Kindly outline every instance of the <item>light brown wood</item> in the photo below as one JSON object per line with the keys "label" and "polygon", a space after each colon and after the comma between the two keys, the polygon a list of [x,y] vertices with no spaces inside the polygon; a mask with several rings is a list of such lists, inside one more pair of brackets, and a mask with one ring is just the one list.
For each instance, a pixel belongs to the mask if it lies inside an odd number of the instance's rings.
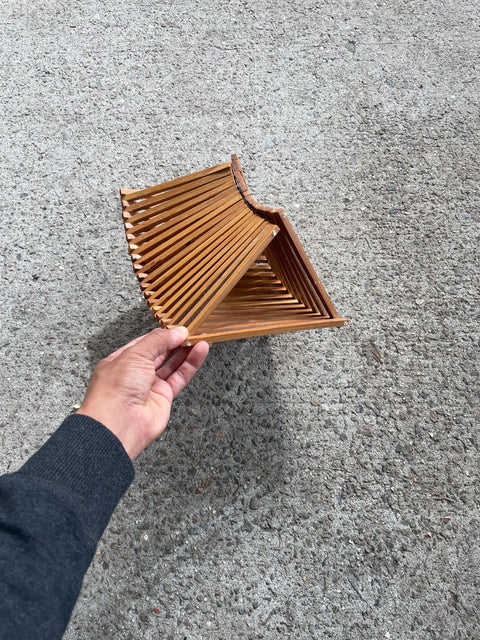
{"label": "light brown wood", "polygon": [[184,209],[186,208],[193,207],[198,204],[205,201],[213,195],[222,192],[225,188],[225,182],[214,181],[214,183],[210,183],[185,192],[170,199],[165,202],[161,202],[132,215],[128,212],[124,210],[124,217],[130,224],[134,224],[140,220],[142,221],[147,220],[160,213],[170,210],[175,206],[184,205]]}
{"label": "light brown wood", "polygon": [[162,326],[171,328],[183,324],[189,329],[188,345],[203,340],[213,342],[307,329],[345,325],[349,321],[339,317],[283,210],[260,205],[250,194],[238,158],[232,155],[232,163],[226,163],[141,190],[121,189],[121,197],[126,235],[133,265],[150,309]]}
{"label": "light brown wood", "polygon": [[233,226],[240,222],[244,213],[243,207],[240,210],[235,207],[230,210],[224,220],[213,227],[208,229],[209,234],[205,237],[201,237],[178,252],[169,252],[163,255],[163,260],[162,265],[149,274],[140,274],[139,277],[143,276],[144,280],[141,284],[147,291],[156,289],[159,284],[164,281],[164,278],[172,278],[183,267],[196,259],[197,255],[201,255],[215,249],[222,241],[225,234],[225,227],[227,224]]}
{"label": "light brown wood", "polygon": [[213,253],[209,252],[206,257],[195,270],[193,278],[190,269],[186,270],[180,275],[181,281],[186,283],[177,293],[168,292],[168,302],[165,308],[175,310],[168,313],[180,312],[176,322],[188,324],[186,319],[181,317],[182,311],[186,311],[195,301],[197,297],[201,298],[211,290],[210,285],[225,272],[225,265],[229,260],[230,254],[256,233],[257,229],[250,221],[245,222],[243,219],[233,235],[227,242],[223,244],[220,250]]}
{"label": "light brown wood", "polygon": [[199,220],[205,225],[221,211],[242,201],[237,194],[231,190],[226,190],[222,195],[212,198],[212,205],[208,206],[200,205],[191,209],[188,209],[163,223],[162,231],[162,235],[160,236],[156,227],[135,237],[135,244],[131,243],[130,248],[138,250],[135,252],[143,254],[152,247],[162,242],[163,235],[166,231],[170,231],[173,235],[177,233],[183,222],[183,227],[192,229],[192,224]]}
{"label": "light brown wood", "polygon": [[[133,254],[137,254],[137,250],[133,250],[132,257],[134,260],[134,265],[139,264],[147,265],[151,259],[155,258],[159,253],[164,252],[164,258],[171,251],[180,251],[184,245],[192,237],[205,237],[209,232],[211,228],[210,221],[216,219],[216,210],[210,215],[202,217],[198,220],[189,220],[188,224],[176,225],[172,228],[168,225],[163,226],[161,238],[157,238],[154,248],[144,255],[141,255],[139,259],[134,259]],[[243,203],[236,203],[240,206],[229,206],[222,209],[225,214],[224,222],[231,214],[246,211]]]}
{"label": "light brown wood", "polygon": [[129,204],[127,199],[124,211],[130,213],[151,208],[155,205],[172,199],[183,194],[190,194],[194,189],[198,190],[202,189],[209,190],[225,183],[229,182],[229,173],[225,172],[215,174],[210,174],[198,180],[175,187],[143,199],[134,201]]}
{"label": "light brown wood", "polygon": [[[127,237],[132,236],[131,240],[137,235],[141,233],[143,238],[144,232],[149,232],[158,235],[158,231],[157,226],[167,221],[184,212],[200,210],[207,207],[204,202],[200,202],[196,207],[192,207],[191,203],[187,201],[176,207],[167,210],[144,221],[135,225],[135,235],[132,231],[134,225],[127,221],[124,226],[130,231]],[[208,202],[208,206],[213,206],[215,204],[224,200],[229,195],[229,190],[225,190],[221,187],[215,190],[215,193],[210,192],[205,197]],[[234,193],[231,189],[230,193]]]}
{"label": "light brown wood", "polygon": [[126,195],[126,199],[129,201],[145,198],[162,190],[170,189],[186,183],[193,182],[198,179],[210,174],[222,172],[224,170],[231,170],[231,163],[223,163],[223,164],[200,171],[154,186],[141,190],[121,189],[121,195]]}
{"label": "light brown wood", "polygon": [[[216,293],[204,304],[203,309],[199,308],[199,303],[190,312],[185,322],[186,326],[192,325],[192,334],[196,329],[216,306],[225,295],[236,283],[240,279],[250,263],[255,259],[259,252],[264,250],[268,243],[276,232],[277,228],[266,227],[262,229],[257,241],[251,241],[246,249],[244,249],[237,261],[230,265],[223,276],[223,282],[221,287],[217,289]],[[209,295],[204,294],[204,302]],[[192,313],[197,312],[195,316]]]}

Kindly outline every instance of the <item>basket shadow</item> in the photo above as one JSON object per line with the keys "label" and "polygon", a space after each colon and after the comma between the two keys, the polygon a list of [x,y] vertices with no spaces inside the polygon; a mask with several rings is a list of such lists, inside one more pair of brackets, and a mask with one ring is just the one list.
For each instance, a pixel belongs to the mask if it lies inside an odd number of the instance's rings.
{"label": "basket shadow", "polygon": [[268,529],[276,514],[278,490],[284,483],[284,434],[287,427],[276,399],[270,338],[264,337],[212,345],[207,361],[189,385],[174,402],[169,426],[161,438],[140,456],[137,463],[136,489],[128,497],[129,509],[140,508],[143,520],[142,526],[148,533],[148,542],[140,544],[147,552],[140,561],[142,575],[151,571],[152,551],[155,558],[160,554],[166,567],[173,572],[193,560],[197,548],[207,549],[215,557],[219,548],[236,544],[242,530],[250,531],[257,527]]}
{"label": "basket shadow", "polygon": [[152,316],[145,304],[141,306],[133,308],[110,322],[100,331],[90,337],[87,344],[90,363],[95,366],[97,362],[108,355],[137,337],[146,333],[159,326]]}

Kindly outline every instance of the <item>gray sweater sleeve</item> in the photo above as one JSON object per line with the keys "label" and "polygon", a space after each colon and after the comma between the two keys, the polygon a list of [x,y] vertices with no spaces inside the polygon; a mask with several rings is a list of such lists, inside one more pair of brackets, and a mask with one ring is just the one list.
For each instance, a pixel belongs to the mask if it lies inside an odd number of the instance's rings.
{"label": "gray sweater sleeve", "polygon": [[62,637],[79,593],[85,573],[93,557],[99,540],[118,502],[132,481],[134,475],[133,466],[122,445],[115,435],[98,422],[85,416],[76,414],[67,418],[53,435],[24,465],[19,471],[0,477],[0,638],[15,640],[57,639]]}

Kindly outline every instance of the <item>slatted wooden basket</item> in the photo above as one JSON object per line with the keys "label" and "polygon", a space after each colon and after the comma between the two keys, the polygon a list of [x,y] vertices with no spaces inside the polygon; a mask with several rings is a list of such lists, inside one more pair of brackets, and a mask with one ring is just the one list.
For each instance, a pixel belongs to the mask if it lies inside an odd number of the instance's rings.
{"label": "slatted wooden basket", "polygon": [[126,234],[134,269],[153,315],[163,327],[186,326],[190,332],[186,344],[193,344],[201,340],[216,342],[248,337],[348,324],[348,320],[339,317],[283,210],[263,206],[254,200],[248,189],[237,157],[233,154],[232,161],[142,190],[121,189],[121,195]]}

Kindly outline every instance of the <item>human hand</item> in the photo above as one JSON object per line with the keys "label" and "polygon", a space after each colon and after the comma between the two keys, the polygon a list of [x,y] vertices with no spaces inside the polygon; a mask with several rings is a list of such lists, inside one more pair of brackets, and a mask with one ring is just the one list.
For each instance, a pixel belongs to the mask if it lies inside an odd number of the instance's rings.
{"label": "human hand", "polygon": [[102,423],[118,437],[132,460],[163,432],[167,424],[173,399],[188,383],[198,370],[207,356],[209,348],[207,342],[200,342],[192,347],[177,348],[186,339],[188,332],[184,326],[170,330],[158,328],[126,345],[100,361],[93,371],[83,403],[77,413],[89,416]]}

